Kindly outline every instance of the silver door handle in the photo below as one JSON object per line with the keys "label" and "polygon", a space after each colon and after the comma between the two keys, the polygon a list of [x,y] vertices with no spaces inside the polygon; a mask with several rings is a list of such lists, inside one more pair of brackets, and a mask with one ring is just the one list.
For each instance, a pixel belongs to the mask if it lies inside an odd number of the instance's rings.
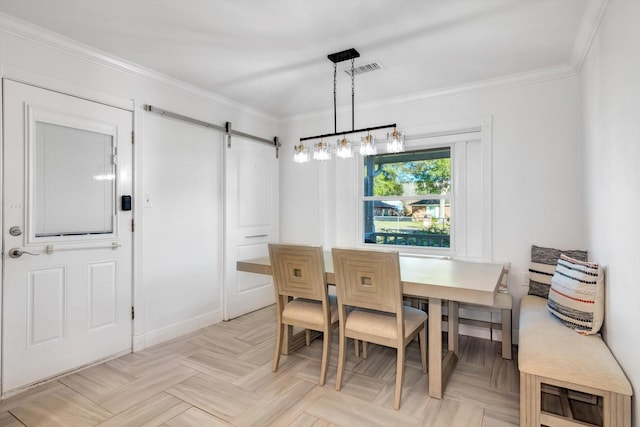
{"label": "silver door handle", "polygon": [[38,256],[41,254],[32,253],[27,251],[23,251],[17,248],[14,248],[9,251],[9,256],[12,258],[18,258],[22,256],[24,254],[26,254],[34,256]]}

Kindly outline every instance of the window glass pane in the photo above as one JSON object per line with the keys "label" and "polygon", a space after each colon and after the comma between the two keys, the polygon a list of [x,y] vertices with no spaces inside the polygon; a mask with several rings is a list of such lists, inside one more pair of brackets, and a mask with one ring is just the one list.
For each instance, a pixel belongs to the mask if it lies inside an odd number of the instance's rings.
{"label": "window glass pane", "polygon": [[446,248],[450,248],[450,223],[451,205],[449,199],[417,199],[413,200],[364,201],[364,242],[366,243]]}
{"label": "window glass pane", "polygon": [[115,169],[113,163],[113,137],[109,135],[41,122],[36,122],[35,164],[35,200],[34,213],[36,237],[67,235],[94,234],[113,233],[115,182]]}
{"label": "window glass pane", "polygon": [[364,162],[364,169],[365,177],[364,196],[407,196],[437,194],[448,194],[451,186],[451,161],[449,148],[436,149],[365,157]]}
{"label": "window glass pane", "polygon": [[451,208],[451,199],[449,195],[451,188],[451,149],[447,147],[435,149],[367,157],[364,160],[363,243],[446,248],[450,248]]}

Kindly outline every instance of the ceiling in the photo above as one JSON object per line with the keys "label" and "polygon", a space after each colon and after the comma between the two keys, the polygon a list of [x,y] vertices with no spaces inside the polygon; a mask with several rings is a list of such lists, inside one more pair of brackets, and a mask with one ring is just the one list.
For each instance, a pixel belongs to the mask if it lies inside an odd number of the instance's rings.
{"label": "ceiling", "polygon": [[[590,18],[603,0],[202,0],[0,0],[0,11],[96,48],[119,58],[151,69],[280,118],[333,109],[333,63],[326,58],[328,54],[355,47],[361,55],[355,62],[356,66],[376,61],[382,65],[381,70],[355,75],[356,104],[413,96],[497,79],[575,65],[588,43],[583,42],[593,31],[597,21]],[[343,69],[351,67],[348,61],[338,64],[338,105],[351,105],[351,80]]]}

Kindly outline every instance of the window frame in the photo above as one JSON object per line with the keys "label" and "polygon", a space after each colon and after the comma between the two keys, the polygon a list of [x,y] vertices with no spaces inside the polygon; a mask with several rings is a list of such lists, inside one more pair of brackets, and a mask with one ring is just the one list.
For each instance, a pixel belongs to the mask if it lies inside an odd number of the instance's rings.
{"label": "window frame", "polygon": [[[450,248],[439,248],[399,245],[372,244],[364,242],[364,211],[363,207],[364,197],[364,160],[358,156],[353,169],[355,202],[353,240],[356,247],[374,250],[396,250],[401,253],[416,256],[431,256],[456,258],[488,263],[492,258],[492,186],[491,182],[492,168],[492,116],[480,118],[420,127],[405,130],[405,150],[409,151],[450,146],[452,163],[451,167],[452,187],[449,195],[452,204],[450,228]],[[473,186],[472,193],[467,194],[469,166],[467,156],[471,143],[475,143],[473,157],[469,161],[475,168],[470,179],[479,178]],[[473,224],[468,223],[467,212],[469,203],[480,218]]]}
{"label": "window frame", "polygon": [[[25,214],[26,236],[26,245],[42,244],[88,242],[111,240],[119,237],[122,232],[119,222],[120,211],[117,207],[118,203],[117,195],[121,193],[121,180],[117,152],[121,142],[118,137],[118,130],[116,126],[99,121],[83,117],[69,116],[63,113],[37,106],[27,105],[26,110],[27,121],[25,130],[27,141],[25,148],[25,154],[26,164],[24,177],[27,188],[27,204],[28,208]],[[114,178],[111,182],[112,188],[112,198],[111,213],[112,231],[103,233],[64,233],[49,235],[37,235],[36,230],[36,200],[37,194],[36,183],[37,129],[37,123],[47,124],[100,134],[111,138],[111,159]]]}
{"label": "window frame", "polygon": [[[405,150],[405,153],[442,149],[449,149],[449,157],[451,164],[451,185],[449,191],[445,194],[432,194],[405,196],[364,196],[364,179],[363,179],[365,168],[364,164],[366,157],[359,157],[359,175],[361,179],[359,186],[359,234],[358,241],[363,247],[372,248],[388,248],[404,252],[418,250],[422,251],[426,250],[431,251],[438,255],[445,256],[450,256],[454,251],[454,241],[453,237],[454,227],[453,221],[455,209],[455,185],[454,178],[455,174],[454,161],[454,144],[446,143],[431,145],[424,147],[414,147]],[[364,227],[365,223],[364,216],[364,203],[370,201],[394,201],[415,200],[416,198],[420,199],[435,200],[448,200],[450,208],[450,219],[449,248],[441,247],[370,243],[364,242]],[[372,157],[384,156],[388,153],[382,153]]]}

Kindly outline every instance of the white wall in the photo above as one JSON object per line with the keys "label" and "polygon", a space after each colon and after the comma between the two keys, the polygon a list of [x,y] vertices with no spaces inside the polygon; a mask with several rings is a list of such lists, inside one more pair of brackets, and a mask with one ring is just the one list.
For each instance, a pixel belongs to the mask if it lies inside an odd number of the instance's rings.
{"label": "white wall", "polygon": [[[137,225],[134,237],[136,246],[134,296],[136,315],[134,323],[134,347],[138,349],[198,328],[222,319],[222,287],[223,243],[221,203],[223,173],[222,162],[223,149],[219,134],[210,130],[194,130],[142,111],[143,104],[150,104],[181,114],[220,125],[231,120],[234,129],[266,138],[276,136],[277,124],[275,118],[142,68],[91,50],[84,46],[0,14],[0,72],[2,76],[87,98],[122,106],[135,105],[135,180],[134,209]],[[142,208],[142,196],[145,191],[152,194],[152,208]],[[190,159],[199,159],[201,168],[189,168]],[[214,239],[196,238],[198,230]]]}
{"label": "white wall", "polygon": [[640,381],[640,335],[636,329],[640,321],[640,289],[637,269],[640,264],[640,220],[638,214],[640,210],[640,72],[640,3],[628,1],[609,1],[599,29],[582,70],[584,121],[584,191],[585,235],[590,257],[606,267],[606,301],[604,335],[608,345],[628,376],[634,388],[632,425],[636,425],[640,411],[637,394]]}
{"label": "white wall", "polygon": [[[400,128],[418,127],[470,120],[493,116],[492,163],[492,257],[495,262],[511,261],[512,266],[509,282],[510,289],[514,296],[514,332],[517,338],[519,297],[528,290],[520,284],[528,273],[531,243],[559,247],[585,247],[582,231],[582,184],[580,82],[577,77],[567,77],[543,82],[492,90],[473,92],[356,108],[356,128],[396,122]],[[347,203],[342,203],[324,186],[335,187],[336,176],[330,172],[332,167],[321,166],[317,163],[295,164],[290,156],[299,138],[331,131],[333,122],[330,114],[324,116],[293,118],[283,123],[280,132],[284,144],[281,165],[281,238],[283,242],[297,242],[315,244],[331,244],[334,240],[338,217],[354,217],[360,213]],[[338,126],[349,123],[349,110],[338,117]],[[339,210],[327,213],[325,206],[339,206]]]}
{"label": "white wall", "polygon": [[146,141],[141,158],[144,165],[142,176],[143,188],[141,196],[143,203],[141,222],[143,259],[141,265],[145,290],[144,306],[145,320],[145,345],[150,345],[221,320],[223,270],[221,262],[223,249],[222,220],[223,197],[221,172],[224,146],[221,132],[182,121],[169,119],[152,113],[142,113],[142,138]]}

